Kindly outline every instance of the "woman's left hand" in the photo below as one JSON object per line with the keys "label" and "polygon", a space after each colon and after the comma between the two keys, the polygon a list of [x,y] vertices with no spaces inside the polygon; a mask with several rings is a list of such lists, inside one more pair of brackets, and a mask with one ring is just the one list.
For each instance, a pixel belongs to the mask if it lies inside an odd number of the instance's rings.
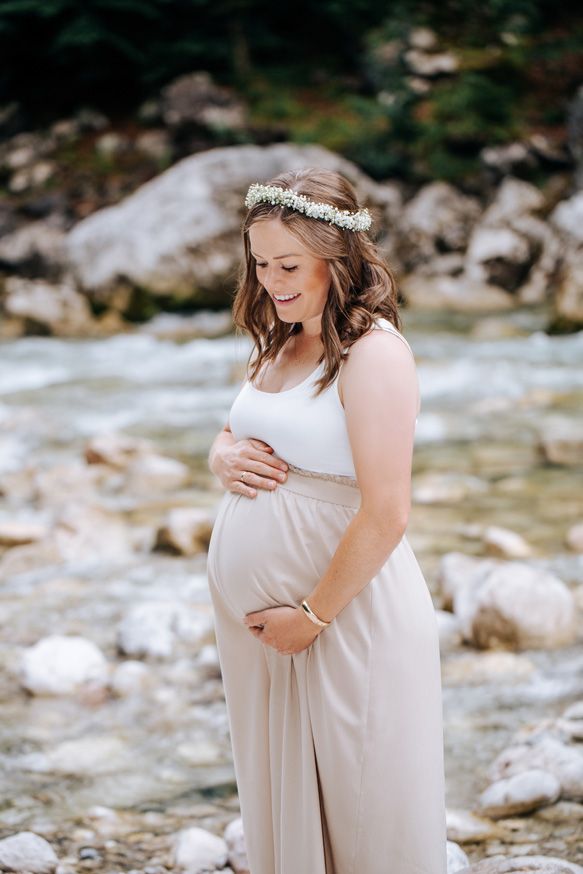
{"label": "woman's left hand", "polygon": [[259,641],[272,647],[282,654],[296,654],[307,648],[324,628],[316,625],[306,615],[302,609],[288,606],[279,606],[247,614],[243,620],[251,632]]}

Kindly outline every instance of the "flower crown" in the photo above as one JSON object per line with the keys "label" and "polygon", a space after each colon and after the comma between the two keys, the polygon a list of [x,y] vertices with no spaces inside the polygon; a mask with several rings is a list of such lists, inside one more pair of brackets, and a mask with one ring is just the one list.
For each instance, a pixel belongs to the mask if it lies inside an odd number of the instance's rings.
{"label": "flower crown", "polygon": [[373,222],[368,209],[364,208],[354,212],[339,209],[329,204],[314,201],[289,189],[282,188],[278,186],[253,183],[249,187],[245,200],[245,205],[249,208],[260,202],[267,202],[287,207],[303,213],[309,217],[321,219],[346,229],[355,231],[368,230]]}

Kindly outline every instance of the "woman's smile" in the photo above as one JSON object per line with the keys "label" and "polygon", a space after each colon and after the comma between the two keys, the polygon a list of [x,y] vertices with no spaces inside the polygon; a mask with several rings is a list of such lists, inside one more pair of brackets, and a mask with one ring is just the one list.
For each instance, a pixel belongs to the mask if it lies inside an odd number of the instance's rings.
{"label": "woman's smile", "polygon": [[279,295],[273,294],[273,298],[277,306],[278,305],[288,305],[298,299],[301,293],[295,293],[297,294],[285,295]]}

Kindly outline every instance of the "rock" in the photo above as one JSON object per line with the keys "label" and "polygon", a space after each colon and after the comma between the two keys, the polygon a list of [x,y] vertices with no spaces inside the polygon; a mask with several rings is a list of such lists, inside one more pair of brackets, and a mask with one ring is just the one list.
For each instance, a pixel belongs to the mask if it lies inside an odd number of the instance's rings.
{"label": "rock", "polygon": [[133,553],[132,543],[130,533],[123,519],[110,512],[97,507],[93,507],[82,501],[71,501],[59,507],[56,512],[52,536],[62,556],[68,561],[84,561],[103,558],[104,543],[107,543],[107,558],[111,560],[130,557]]}
{"label": "rock", "polygon": [[572,741],[583,741],[583,700],[568,707],[563,715],[556,720],[556,725],[560,732]]}
{"label": "rock", "polygon": [[483,148],[479,155],[480,159],[487,168],[500,175],[510,175],[518,171],[531,170],[537,166],[537,160],[531,149],[524,142],[515,142],[498,146],[490,146]]}
{"label": "rock", "polygon": [[231,311],[223,310],[215,312],[208,310],[202,310],[192,315],[181,315],[169,313],[160,313],[139,327],[138,332],[154,336],[160,339],[183,340],[201,338],[214,338],[223,336],[232,332],[233,324]]}
{"label": "rock", "polygon": [[529,874],[534,871],[538,874],[583,874],[583,867],[555,857],[538,856],[518,856],[510,858],[485,859],[461,870],[458,874]]}
{"label": "rock", "polygon": [[515,178],[511,177],[505,179],[499,187],[492,202],[482,216],[479,225],[486,225],[491,227],[510,224],[514,220],[522,216],[537,212],[543,209],[545,205],[545,198],[541,191],[532,184]]}
{"label": "rock", "polygon": [[[372,207],[377,203],[382,216],[387,203],[387,188],[374,182],[347,160],[319,146],[278,143],[265,147],[250,145],[210,149],[183,159],[118,204],[98,211],[77,224],[67,236],[68,257],[81,286],[107,304],[121,291],[138,287],[142,293],[203,302],[204,295],[212,297],[213,305],[223,295],[225,306],[229,306],[233,277],[241,257],[240,224],[245,213],[244,196],[251,182],[268,178],[282,171],[312,165],[338,170],[355,185],[359,198]],[[129,306],[127,297],[121,308]]]}
{"label": "rock", "polygon": [[449,612],[444,610],[436,610],[435,612],[438,628],[440,651],[442,652],[454,650],[462,644],[462,635],[459,621],[456,616]]}
{"label": "rock", "polygon": [[59,861],[57,856],[51,845],[44,838],[30,831],[23,831],[0,840],[0,870],[4,871],[23,872],[27,874],[53,874]]}
{"label": "rock", "polygon": [[440,276],[430,277],[412,273],[402,279],[400,288],[409,306],[421,310],[450,310],[456,312],[475,312],[507,310],[513,307],[513,300],[510,294],[495,286],[471,280],[463,276]]}
{"label": "rock", "polygon": [[84,107],[77,112],[75,116],[75,120],[79,127],[79,130],[83,132],[96,132],[101,131],[108,127],[110,123],[108,118],[102,113],[94,109],[88,107]]}
{"label": "rock", "polygon": [[523,537],[516,532],[499,526],[487,526],[483,535],[483,540],[488,553],[497,557],[509,559],[520,559],[532,557],[533,550]]}
{"label": "rock", "polygon": [[426,474],[418,475],[414,485],[414,498],[417,502],[426,504],[439,503],[455,504],[472,495],[483,494],[488,491],[488,485],[484,480],[478,477],[464,474],[440,473],[431,472]]}
{"label": "rock", "polygon": [[533,769],[540,769],[553,775],[561,784],[561,794],[564,799],[578,801],[583,800],[583,755],[576,748],[572,748],[553,736],[543,731],[536,734],[525,743],[516,743],[503,750],[496,758],[488,770],[489,779],[496,781],[517,775]]}
{"label": "rock", "polygon": [[404,55],[404,60],[411,71],[418,76],[432,78],[440,75],[451,74],[457,71],[459,67],[459,62],[456,56],[450,52],[427,53],[418,49],[410,48]]}
{"label": "rock", "polygon": [[447,851],[447,874],[455,874],[469,865],[468,857],[458,844],[448,840],[446,845]]}
{"label": "rock", "polygon": [[175,80],[161,91],[161,111],[166,126],[172,129],[183,129],[193,125],[208,128],[227,128],[233,130],[243,130],[246,125],[246,111],[243,104],[232,90],[214,83],[209,73],[204,71],[184,75]]}
{"label": "rock", "polygon": [[573,643],[577,633],[575,601],[571,592],[563,582],[551,573],[534,568],[518,561],[507,563],[493,569],[474,585],[458,588],[454,596],[454,611],[460,620],[464,639],[480,648],[502,645],[519,649],[538,648],[550,649]]}
{"label": "rock", "polygon": [[466,810],[456,810],[448,808],[446,812],[447,836],[449,841],[461,843],[476,843],[488,841],[496,837],[499,833],[499,827],[490,820],[478,816]]}
{"label": "rock", "polygon": [[157,533],[155,549],[169,549],[175,553],[189,556],[207,551],[212,532],[213,522],[206,510],[194,507],[179,507],[169,511]]}
{"label": "rock", "polygon": [[124,698],[136,694],[142,693],[147,686],[151,679],[151,672],[148,666],[140,661],[129,659],[118,665],[112,672],[110,680],[110,687],[117,697]]}
{"label": "rock", "polygon": [[63,741],[48,751],[36,752],[20,755],[15,762],[17,768],[40,774],[56,774],[79,777],[84,777],[117,774],[127,766],[132,752],[120,738],[97,735],[86,736]]}
{"label": "rock", "polygon": [[20,521],[2,521],[0,524],[0,546],[7,547],[13,547],[19,545],[37,542],[46,537],[49,529],[46,525],[39,523]]}
{"label": "rock", "polygon": [[437,47],[437,36],[434,30],[427,27],[415,27],[410,32],[408,36],[408,44],[413,48],[423,51],[429,51]]}
{"label": "rock", "polygon": [[56,634],[44,637],[35,644],[24,651],[21,662],[21,684],[34,695],[65,695],[77,692],[87,685],[101,687],[107,683],[108,673],[108,664],[100,649],[91,641],[79,636],[65,636]]}
{"label": "rock", "polygon": [[150,440],[120,433],[109,432],[94,436],[88,441],[84,449],[84,457],[88,464],[104,464],[123,471],[137,458],[156,453],[156,445]]}
{"label": "rock", "polygon": [[4,284],[5,295],[2,306],[7,315],[24,319],[28,327],[27,333],[51,334],[55,336],[74,336],[91,334],[93,320],[88,301],[68,283],[62,283],[56,286],[42,280],[30,280],[17,277],[9,277]]}
{"label": "rock", "polygon": [[482,211],[479,202],[475,199],[462,194],[450,184],[443,182],[432,182],[425,186],[410,200],[405,204],[400,221],[400,252],[408,269],[421,262],[443,253],[461,251],[465,249],[473,226]]}
{"label": "rock", "polygon": [[223,836],[227,847],[229,863],[236,874],[249,874],[249,867],[246,850],[245,839],[243,829],[242,819],[239,817],[230,822],[226,827]]}
{"label": "rock", "polygon": [[555,298],[555,308],[556,318],[561,322],[578,329],[583,328],[583,246],[576,250],[570,250],[565,253],[560,267],[558,283]]}
{"label": "rock", "polygon": [[583,552],[583,522],[578,522],[577,525],[572,525],[567,532],[565,539],[566,545],[575,552]]}
{"label": "rock", "polygon": [[583,244],[583,191],[579,191],[570,198],[559,202],[550,215],[549,218],[550,223],[555,226],[561,234],[567,237],[572,241],[578,244]]}
{"label": "rock", "polygon": [[37,275],[42,274],[44,278],[57,278],[61,272],[65,261],[64,231],[46,221],[37,221],[26,225],[0,239],[0,264],[9,271],[27,272]]}
{"label": "rock", "polygon": [[170,162],[172,155],[172,144],[168,133],[165,129],[161,128],[142,132],[136,139],[135,144],[135,148],[144,155],[149,158],[158,162]]}
{"label": "rock", "polygon": [[135,657],[168,658],[173,655],[177,644],[181,638],[197,648],[214,640],[214,631],[212,617],[202,613],[197,609],[178,601],[151,601],[138,604],[131,608],[118,626],[117,635],[117,644],[120,651],[127,655]]}
{"label": "rock", "polygon": [[448,659],[443,667],[443,680],[448,686],[461,685],[481,685],[518,682],[522,682],[533,674],[535,670],[535,664],[524,656],[508,652],[481,652],[479,653],[460,653]]}
{"label": "rock", "polygon": [[513,292],[523,283],[538,253],[529,240],[509,227],[489,227],[484,225],[476,228],[471,238],[467,252],[467,276],[475,281],[502,287],[506,290]]}
{"label": "rock", "polygon": [[539,448],[547,462],[568,467],[572,466],[577,467],[583,463],[583,432],[580,422],[561,416],[549,414],[545,418],[540,427],[539,440]]}
{"label": "rock", "polygon": [[499,566],[500,562],[464,554],[453,550],[441,556],[438,571],[438,580],[443,607],[449,610],[453,609],[454,598],[457,592],[462,586],[475,585],[487,576],[495,567]]}
{"label": "rock", "polygon": [[147,494],[159,491],[172,491],[187,485],[190,481],[192,475],[187,465],[175,459],[153,454],[148,454],[134,459],[126,468],[126,482],[125,487],[134,494]]}
{"label": "rock", "polygon": [[130,140],[125,136],[110,130],[98,137],[95,142],[95,149],[100,156],[108,160],[113,159],[127,151],[131,148]]}
{"label": "rock", "polygon": [[532,769],[498,781],[489,786],[480,796],[478,800],[477,812],[485,816],[496,818],[501,818],[534,811],[538,808],[555,802],[559,798],[561,791],[561,784],[555,776],[546,771],[539,769]]}
{"label": "rock", "polygon": [[569,104],[567,112],[567,139],[570,153],[575,163],[575,181],[579,189],[583,188],[583,85],[580,85],[573,98]]}
{"label": "rock", "polygon": [[225,868],[228,860],[228,854],[227,845],[223,839],[202,828],[191,827],[182,830],[175,836],[174,851],[174,864],[189,874],[202,874],[206,871]]}
{"label": "rock", "polygon": [[8,188],[11,193],[15,194],[19,194],[31,189],[42,186],[57,172],[57,166],[53,161],[42,160],[15,172],[10,179],[8,183]]}

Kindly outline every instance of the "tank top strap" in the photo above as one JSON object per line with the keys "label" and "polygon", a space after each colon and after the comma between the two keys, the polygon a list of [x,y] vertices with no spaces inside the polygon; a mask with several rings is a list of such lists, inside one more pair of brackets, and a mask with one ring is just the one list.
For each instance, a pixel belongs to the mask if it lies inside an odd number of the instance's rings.
{"label": "tank top strap", "polygon": [[389,320],[383,317],[380,317],[375,320],[375,328],[378,328],[389,331],[399,337],[406,345],[414,358],[414,354],[412,348],[409,343],[406,339],[395,327]]}

